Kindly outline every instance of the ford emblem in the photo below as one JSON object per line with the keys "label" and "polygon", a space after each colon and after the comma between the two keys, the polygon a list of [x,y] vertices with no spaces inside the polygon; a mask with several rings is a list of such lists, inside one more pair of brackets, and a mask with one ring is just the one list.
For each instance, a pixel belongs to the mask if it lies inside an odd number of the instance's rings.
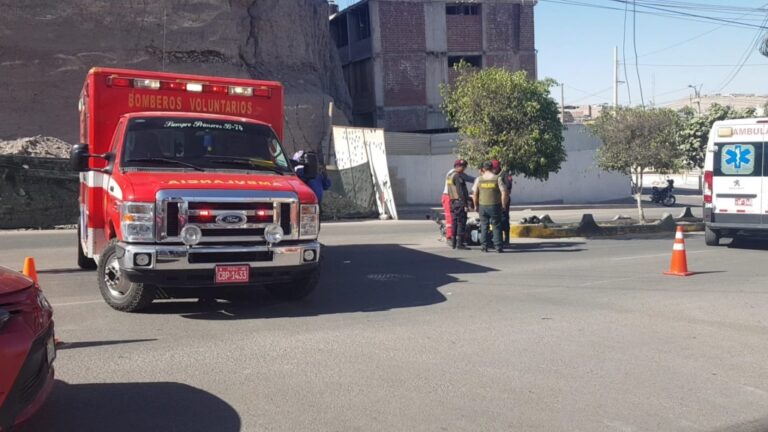
{"label": "ford emblem", "polygon": [[229,213],[220,215],[216,218],[216,222],[220,224],[230,225],[234,226],[235,225],[241,225],[247,222],[247,217],[241,214],[233,213]]}

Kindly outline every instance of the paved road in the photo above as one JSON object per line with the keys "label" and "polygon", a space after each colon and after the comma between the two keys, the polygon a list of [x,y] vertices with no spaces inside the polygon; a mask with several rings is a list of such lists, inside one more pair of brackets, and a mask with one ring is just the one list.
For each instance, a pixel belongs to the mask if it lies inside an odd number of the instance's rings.
{"label": "paved road", "polygon": [[326,244],[323,283],[312,297],[300,303],[279,303],[266,298],[207,306],[185,301],[160,301],[144,314],[115,313],[101,302],[92,272],[73,271],[73,231],[0,233],[0,265],[20,267],[23,255],[35,255],[47,295],[55,306],[58,335],[66,342],[57,359],[57,383],[51,400],[26,431],[297,431],[301,430],[516,431],[768,431],[768,345],[765,341],[768,304],[767,246],[744,244],[737,247],[706,248],[700,235],[688,238],[689,266],[704,273],[688,278],[663,277],[672,245],[672,239],[520,241],[505,255],[451,251],[437,241],[433,222],[376,222],[325,225],[322,238]]}

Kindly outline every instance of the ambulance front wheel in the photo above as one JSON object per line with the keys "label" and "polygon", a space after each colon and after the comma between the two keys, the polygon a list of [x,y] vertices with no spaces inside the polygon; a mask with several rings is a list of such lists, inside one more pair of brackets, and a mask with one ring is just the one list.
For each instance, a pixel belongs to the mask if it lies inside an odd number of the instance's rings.
{"label": "ambulance front wheel", "polygon": [[721,236],[719,231],[710,229],[709,227],[705,227],[705,241],[706,245],[711,246],[719,246]]}
{"label": "ambulance front wheel", "polygon": [[131,282],[122,274],[116,252],[117,243],[114,238],[109,244],[100,257],[97,273],[99,288],[102,295],[107,304],[118,311],[131,312],[135,312],[147,307],[155,299],[156,293],[155,287],[147,284]]}

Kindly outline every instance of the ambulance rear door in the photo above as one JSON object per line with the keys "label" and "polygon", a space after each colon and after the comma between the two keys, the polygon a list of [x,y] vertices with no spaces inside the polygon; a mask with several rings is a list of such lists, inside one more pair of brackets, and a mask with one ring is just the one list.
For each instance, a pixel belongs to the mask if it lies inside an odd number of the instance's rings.
{"label": "ambulance rear door", "polygon": [[[764,163],[764,140],[762,134],[752,135],[734,133],[727,137],[720,136],[715,142],[713,165],[713,188],[714,218],[717,223],[742,225],[746,228],[762,224],[767,203],[764,191],[768,191],[768,184],[764,184],[763,171]],[[740,130],[741,126],[732,126],[734,131]],[[753,124],[743,128],[754,128]]]}

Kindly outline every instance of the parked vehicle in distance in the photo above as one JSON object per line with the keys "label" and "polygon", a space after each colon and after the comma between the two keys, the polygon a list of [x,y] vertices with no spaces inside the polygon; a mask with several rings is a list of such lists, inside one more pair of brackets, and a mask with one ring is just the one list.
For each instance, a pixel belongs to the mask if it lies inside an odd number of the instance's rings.
{"label": "parked vehicle in distance", "polygon": [[[71,155],[72,167],[81,172],[78,265],[82,268],[98,268],[98,285],[104,300],[116,310],[137,311],[160,298],[214,296],[228,287],[247,289],[253,286],[265,286],[274,296],[296,300],[309,294],[318,283],[320,258],[318,201],[310,188],[296,175],[280,141],[283,134],[283,87],[275,82],[116,69],[94,68],[88,73],[80,97],[81,143],[73,147]],[[313,179],[317,171],[317,156],[305,166],[304,177]]]}
{"label": "parked vehicle in distance", "polygon": [[42,406],[53,386],[54,378],[53,364],[56,354],[54,335],[53,310],[37,283],[25,276],[7,268],[0,266],[0,431],[9,431],[13,427],[27,420]]}
{"label": "parked vehicle in distance", "polygon": [[652,188],[651,199],[652,203],[660,204],[669,207],[673,206],[676,202],[676,197],[672,192],[674,188],[674,179],[667,179],[667,186],[663,188],[659,188],[655,186]]}
{"label": "parked vehicle in distance", "polygon": [[703,209],[705,225],[705,240],[707,245],[717,246],[721,238],[741,236],[768,236],[768,165],[766,142],[768,135],[768,118],[752,118],[720,121],[716,122],[711,129],[705,157],[704,178]]}

